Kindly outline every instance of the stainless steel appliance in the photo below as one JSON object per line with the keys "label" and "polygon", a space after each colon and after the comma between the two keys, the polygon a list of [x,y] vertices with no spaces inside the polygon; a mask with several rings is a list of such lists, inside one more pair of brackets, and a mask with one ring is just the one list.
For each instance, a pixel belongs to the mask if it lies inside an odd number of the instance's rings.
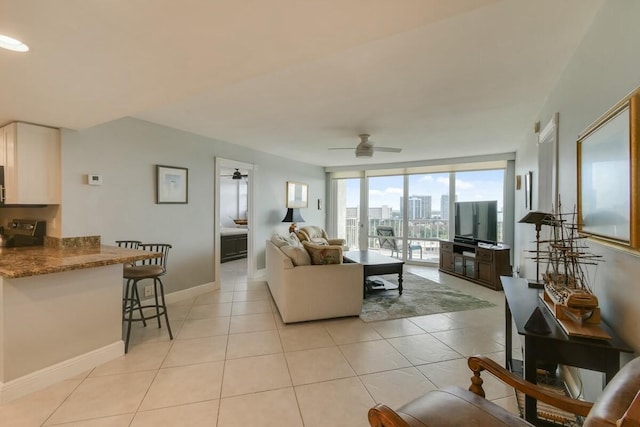
{"label": "stainless steel appliance", "polygon": [[44,243],[44,237],[46,234],[46,222],[42,220],[20,219],[14,219],[4,228],[4,232],[2,242],[4,246],[12,247],[31,246],[42,246]]}

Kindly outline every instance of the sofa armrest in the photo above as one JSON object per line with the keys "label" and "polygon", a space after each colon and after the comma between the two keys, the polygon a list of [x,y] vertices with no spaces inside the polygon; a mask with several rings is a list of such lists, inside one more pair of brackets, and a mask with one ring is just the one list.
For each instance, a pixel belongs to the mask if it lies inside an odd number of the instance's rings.
{"label": "sofa armrest", "polygon": [[329,244],[330,245],[340,246],[342,247],[346,244],[346,240],[341,238],[337,238],[333,239],[327,239],[327,241]]}

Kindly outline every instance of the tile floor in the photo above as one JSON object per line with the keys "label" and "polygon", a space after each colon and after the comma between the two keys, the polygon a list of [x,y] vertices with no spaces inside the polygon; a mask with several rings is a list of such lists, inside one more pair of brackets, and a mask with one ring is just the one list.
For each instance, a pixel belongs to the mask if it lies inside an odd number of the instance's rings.
{"label": "tile floor", "polygon": [[[282,323],[264,281],[247,281],[245,260],[224,263],[220,290],[170,305],[169,312],[175,339],[170,342],[165,329],[138,326],[134,331],[129,354],[80,375],[0,407],[0,426],[15,427],[39,426],[110,427],[179,426],[184,427],[281,426],[368,426],[367,410],[379,401],[395,408],[430,390],[449,385],[468,387],[471,374],[466,365],[466,357],[473,354],[486,354],[503,364],[504,358],[503,294],[439,273],[436,268],[408,266],[407,270],[495,303],[497,307],[364,324],[358,317],[286,325]],[[485,374],[486,397],[513,411],[517,411],[512,390]]]}

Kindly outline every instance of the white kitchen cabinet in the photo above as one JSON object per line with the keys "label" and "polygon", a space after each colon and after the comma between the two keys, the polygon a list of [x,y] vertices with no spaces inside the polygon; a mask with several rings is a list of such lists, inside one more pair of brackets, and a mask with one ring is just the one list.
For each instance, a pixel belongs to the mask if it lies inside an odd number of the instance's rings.
{"label": "white kitchen cabinet", "polygon": [[15,122],[0,128],[0,165],[4,166],[4,204],[9,205],[57,204],[61,204],[61,146],[59,129],[25,123]]}

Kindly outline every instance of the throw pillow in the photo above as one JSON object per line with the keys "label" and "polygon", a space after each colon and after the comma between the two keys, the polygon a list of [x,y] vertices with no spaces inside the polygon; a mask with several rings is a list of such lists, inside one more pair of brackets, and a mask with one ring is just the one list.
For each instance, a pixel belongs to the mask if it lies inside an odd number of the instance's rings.
{"label": "throw pillow", "polygon": [[286,255],[291,259],[294,266],[311,265],[311,261],[309,253],[301,246],[295,246],[285,245],[280,248],[282,252]]}
{"label": "throw pillow", "polygon": [[329,243],[326,239],[319,237],[315,237],[317,238],[311,238],[311,243],[318,245],[329,245]]}
{"label": "throw pillow", "polygon": [[274,233],[271,237],[271,241],[275,246],[280,247],[284,246],[285,245],[289,245],[289,242],[287,237],[282,236],[277,233]]}
{"label": "throw pillow", "polygon": [[304,247],[310,255],[312,265],[341,264],[343,260],[342,257],[342,247],[338,246],[324,245],[318,245],[304,241],[302,243]]}
{"label": "throw pillow", "polygon": [[301,240],[300,242],[299,238],[296,233],[292,232],[293,233],[290,233],[287,239],[287,241],[290,246],[297,247],[302,247]]}

